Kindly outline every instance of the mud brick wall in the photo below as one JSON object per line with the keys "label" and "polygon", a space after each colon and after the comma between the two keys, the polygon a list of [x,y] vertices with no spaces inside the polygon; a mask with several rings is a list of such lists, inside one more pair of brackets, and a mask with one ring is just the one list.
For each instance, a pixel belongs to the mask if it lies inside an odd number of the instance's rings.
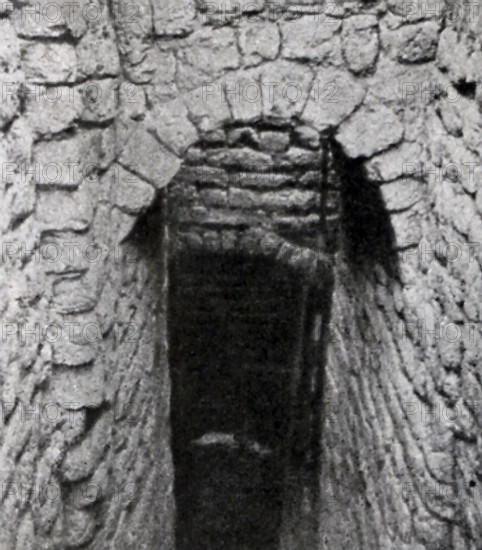
{"label": "mud brick wall", "polygon": [[[192,176],[175,179],[185,185],[186,235],[192,240],[207,233],[206,221],[215,210],[245,217],[244,200],[261,201],[262,212],[252,220],[300,247],[295,226],[317,213],[284,212],[288,205],[317,205],[319,191],[299,186],[305,172],[293,158],[287,172],[301,171],[289,200],[240,184],[216,187],[193,179],[196,169],[206,170],[216,149],[255,151],[267,160],[266,139],[257,138],[257,124],[276,121],[290,127],[290,152],[295,146],[295,127],[308,126],[342,151],[350,169],[343,176],[341,243],[335,258],[332,327],[333,337],[327,350],[323,408],[323,460],[320,478],[319,547],[332,549],[475,550],[481,537],[482,500],[480,490],[482,384],[480,374],[481,219],[480,154],[482,141],[480,16],[466,3],[380,1],[251,3],[138,0],[133,17],[127,0],[101,3],[94,13],[80,9],[46,17],[42,0],[29,16],[30,4],[4,3],[0,13],[0,156],[2,167],[0,214],[2,249],[0,310],[2,315],[0,467],[1,480],[0,547],[10,549],[116,548],[173,549],[174,510],[169,439],[169,382],[166,354],[165,281],[168,213],[161,196],[181,168]],[[227,142],[231,125],[251,128],[255,140],[246,146]],[[255,83],[264,91],[257,102],[223,92]],[[285,100],[286,82],[296,82],[301,97]],[[42,329],[55,322],[63,329],[59,340]],[[204,146],[208,134],[220,131],[222,143]],[[324,160],[317,146],[302,154]],[[280,216],[291,218],[289,228],[276,223]],[[72,498],[74,489],[87,491],[79,501]],[[293,550],[297,532],[283,544]],[[215,197],[229,206],[211,205]],[[326,100],[335,91],[336,104]],[[460,336],[446,337],[448,328]],[[21,326],[31,331],[23,339]],[[89,254],[101,250],[94,262]]]}

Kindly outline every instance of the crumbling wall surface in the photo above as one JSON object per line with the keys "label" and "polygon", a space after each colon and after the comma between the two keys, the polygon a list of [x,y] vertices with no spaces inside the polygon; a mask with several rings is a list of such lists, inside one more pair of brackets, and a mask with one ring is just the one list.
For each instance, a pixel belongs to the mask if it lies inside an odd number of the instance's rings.
{"label": "crumbling wall surface", "polygon": [[[307,135],[321,134],[337,146],[357,177],[346,171],[343,245],[338,255],[325,388],[320,516],[320,548],[475,549],[481,537],[480,448],[479,299],[482,285],[478,249],[482,233],[480,190],[480,19],[474,6],[431,2],[269,2],[117,1],[107,4],[2,3],[0,16],[1,146],[2,316],[0,469],[1,475],[0,547],[8,549],[103,548],[172,548],[173,499],[168,420],[169,386],[165,350],[163,209],[157,205],[149,217],[145,214],[182,166],[188,147],[211,139],[225,125],[297,123]],[[393,268],[377,251],[377,240],[365,238],[380,212],[389,220],[376,229],[392,233]],[[379,199],[383,209],[369,209],[372,198]]]}

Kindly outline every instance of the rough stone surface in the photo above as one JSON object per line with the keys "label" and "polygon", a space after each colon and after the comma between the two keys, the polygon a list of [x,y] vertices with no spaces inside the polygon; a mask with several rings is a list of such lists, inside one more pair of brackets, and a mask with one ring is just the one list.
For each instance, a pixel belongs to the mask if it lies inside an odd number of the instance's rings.
{"label": "rough stone surface", "polygon": [[244,56],[245,63],[251,65],[258,64],[264,60],[273,60],[277,55],[281,44],[278,26],[275,24],[267,25],[264,21],[256,24],[247,21],[240,29],[239,42],[239,46]]}
{"label": "rough stone surface", "polygon": [[403,126],[399,119],[391,109],[384,107],[375,108],[364,108],[359,110],[345,122],[339,128],[336,139],[342,146],[347,155],[352,158],[361,157],[370,157],[374,154],[388,148],[388,147],[397,143],[402,139],[403,133]]}
{"label": "rough stone surface", "polygon": [[343,52],[344,58],[350,70],[355,73],[363,72],[372,67],[377,57],[379,49],[379,42],[376,16],[354,16],[346,19],[343,23],[342,36]]}
{"label": "rough stone surface", "polygon": [[319,131],[334,127],[338,125],[354,111],[363,101],[365,94],[365,89],[362,83],[357,82],[347,71],[336,69],[326,69],[318,72],[314,80],[314,84],[309,95],[308,101],[303,113],[303,120],[312,125]]}
{"label": "rough stone surface", "polygon": [[422,23],[415,25],[408,25],[396,31],[397,36],[395,37],[398,53],[398,59],[402,62],[410,63],[430,61],[434,59],[437,52],[439,25],[435,23]]}
{"label": "rough stone surface", "polygon": [[[33,3],[15,2],[1,5],[0,74],[2,97],[0,104],[0,226],[2,246],[0,311],[2,315],[0,466],[1,479],[0,548],[7,550],[122,549],[173,550],[175,525],[170,423],[170,381],[167,350],[167,220],[172,217],[172,244],[188,252],[236,250],[272,258],[311,284],[320,282],[319,264],[332,265],[333,293],[323,365],[323,393],[312,416],[322,422],[316,434],[324,457],[312,478],[296,482],[289,508],[283,511],[280,550],[353,548],[357,550],[476,550],[482,540],[480,362],[482,195],[480,188],[481,114],[481,17],[466,3],[429,1],[321,3],[314,0],[245,3],[147,0],[79,3],[76,10],[42,0]],[[89,502],[72,499],[72,491],[93,489],[99,489]],[[67,328],[89,326],[96,336],[91,342],[86,332],[71,338]],[[60,489],[55,499],[35,498],[47,486]],[[45,86],[58,103],[35,99]],[[319,262],[319,247],[331,248],[329,262]],[[100,101],[88,101],[97,85],[103,91]],[[53,342],[53,322],[63,337]],[[46,421],[44,405],[56,413]],[[168,187],[170,214],[164,207]]]}
{"label": "rough stone surface", "polygon": [[282,42],[282,49],[283,57],[290,59],[309,59],[321,61],[332,51],[333,47],[332,39],[335,33],[339,31],[341,25],[339,21],[333,18],[327,18],[320,22],[316,16],[305,16],[298,19],[286,22],[281,25]]}
{"label": "rough stone surface", "polygon": [[[167,150],[144,128],[138,127],[133,131],[125,145],[122,152],[119,157],[119,163],[131,171],[140,176],[157,187],[160,188],[168,184],[177,171],[180,165],[180,160]],[[147,163],[138,161],[145,156],[151,160]]]}
{"label": "rough stone surface", "polygon": [[56,44],[40,42],[24,42],[22,45],[22,60],[26,77],[30,82],[54,84],[71,82],[75,81],[77,73],[77,62],[75,50],[70,44]]}

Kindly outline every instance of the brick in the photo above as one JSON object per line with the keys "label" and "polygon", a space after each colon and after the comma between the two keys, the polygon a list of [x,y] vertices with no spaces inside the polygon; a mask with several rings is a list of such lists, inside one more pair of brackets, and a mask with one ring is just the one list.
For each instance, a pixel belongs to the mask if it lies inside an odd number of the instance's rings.
{"label": "brick", "polygon": [[322,159],[322,155],[320,151],[312,151],[297,147],[291,147],[284,154],[280,155],[278,160],[279,164],[277,168],[285,169],[296,168],[308,168],[315,169],[321,166]]}
{"label": "brick", "polygon": [[190,208],[180,208],[178,211],[178,220],[182,223],[195,223],[207,226],[240,227],[249,227],[260,221],[260,216],[250,213],[233,212],[232,210],[213,208],[207,209],[203,207],[192,207]]}
{"label": "brick", "polygon": [[255,209],[263,209],[269,211],[283,212],[288,211],[307,211],[316,207],[319,200],[318,193],[311,191],[301,191],[294,189],[275,191],[277,192],[256,192],[232,188],[229,192],[229,205],[234,208]]}
{"label": "brick", "polygon": [[274,166],[271,156],[265,153],[254,150],[246,147],[240,148],[225,148],[209,149],[203,152],[203,157],[206,163],[215,166],[220,166],[226,168],[237,168],[241,170],[256,171],[265,172]]}

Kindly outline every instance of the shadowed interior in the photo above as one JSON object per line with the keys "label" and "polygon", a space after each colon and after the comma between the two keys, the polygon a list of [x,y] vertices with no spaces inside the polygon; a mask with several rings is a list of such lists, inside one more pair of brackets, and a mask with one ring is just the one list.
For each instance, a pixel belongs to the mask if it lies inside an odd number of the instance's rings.
{"label": "shadowed interior", "polygon": [[287,441],[292,363],[295,356],[300,292],[295,280],[277,266],[267,261],[251,260],[244,257],[213,255],[177,258],[172,262],[170,285],[170,362],[173,387],[171,412],[174,460],[176,469],[177,549],[277,549],[282,510],[284,469]]}

